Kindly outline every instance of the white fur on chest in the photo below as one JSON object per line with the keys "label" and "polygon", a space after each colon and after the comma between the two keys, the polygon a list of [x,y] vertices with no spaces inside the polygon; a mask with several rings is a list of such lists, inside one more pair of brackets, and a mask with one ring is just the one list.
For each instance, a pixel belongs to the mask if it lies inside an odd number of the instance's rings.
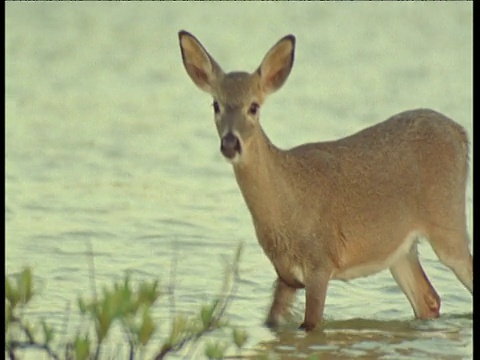
{"label": "white fur on chest", "polygon": [[393,253],[385,259],[379,260],[375,260],[356,266],[344,269],[340,271],[332,273],[331,278],[335,280],[350,280],[361,277],[365,277],[389,268],[402,256],[409,252],[413,244],[418,238],[420,234],[417,232],[411,232]]}
{"label": "white fur on chest", "polygon": [[301,267],[296,265],[294,266],[293,266],[291,271],[292,275],[299,283],[304,284],[305,284],[304,279],[305,281],[304,274],[304,273]]}

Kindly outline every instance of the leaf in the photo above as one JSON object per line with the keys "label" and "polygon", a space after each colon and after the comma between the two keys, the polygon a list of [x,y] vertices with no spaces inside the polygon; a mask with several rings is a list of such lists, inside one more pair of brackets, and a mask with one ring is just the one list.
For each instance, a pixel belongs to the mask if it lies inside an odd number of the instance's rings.
{"label": "leaf", "polygon": [[96,327],[97,339],[99,343],[103,343],[102,342],[106,337],[113,319],[107,313],[103,312],[99,313],[96,319]]}
{"label": "leaf", "polygon": [[27,304],[29,302],[33,295],[32,286],[32,273],[30,268],[26,267],[22,272],[19,277],[17,286],[18,288],[18,293],[20,300],[23,304]]}
{"label": "leaf", "polygon": [[180,339],[182,334],[185,333],[187,322],[187,317],[184,315],[180,314],[180,315],[175,316],[174,321],[173,319],[172,326],[170,336],[168,341],[167,342],[173,347]]}
{"label": "leaf", "polygon": [[219,341],[215,342],[211,341],[206,344],[205,351],[205,355],[210,359],[223,359],[225,356],[225,351],[227,348],[229,346]]}
{"label": "leaf", "polygon": [[157,279],[151,283],[145,282],[140,283],[138,289],[137,293],[138,297],[138,305],[144,305],[151,306],[158,298],[160,294],[159,287],[159,283]]}
{"label": "leaf", "polygon": [[247,340],[248,339],[248,335],[246,331],[234,328],[232,332],[232,334],[234,342],[238,349],[241,349]]}
{"label": "leaf", "polygon": [[209,305],[205,305],[201,308],[201,312],[200,313],[203,326],[204,329],[207,329],[211,324],[212,316],[215,309],[215,306]]}
{"label": "leaf", "polygon": [[138,307],[134,300],[134,295],[130,286],[130,282],[129,277],[130,276],[126,275],[123,285],[118,285],[112,295],[112,299],[114,306],[116,309],[116,317],[122,318],[128,315],[133,315],[138,311]]}
{"label": "leaf", "polygon": [[76,337],[74,343],[75,360],[85,360],[89,358],[90,350],[90,341],[87,334],[86,334],[84,338]]}
{"label": "leaf", "polygon": [[10,304],[11,304],[12,310],[15,308],[18,303],[20,299],[20,297],[17,289],[15,288],[7,277],[5,277],[5,295]]}
{"label": "leaf", "polygon": [[138,335],[138,339],[141,344],[145,346],[147,344],[155,330],[155,326],[153,322],[151,317],[149,308],[145,308],[142,319],[142,323],[139,330]]}

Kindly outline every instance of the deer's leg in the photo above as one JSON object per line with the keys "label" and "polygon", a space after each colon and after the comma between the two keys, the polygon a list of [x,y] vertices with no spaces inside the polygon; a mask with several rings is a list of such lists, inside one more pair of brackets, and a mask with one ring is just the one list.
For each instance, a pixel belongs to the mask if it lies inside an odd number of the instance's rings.
{"label": "deer's leg", "polygon": [[266,325],[271,328],[278,327],[281,317],[288,314],[291,305],[294,301],[297,289],[289,286],[280,278],[277,279],[272,304],[266,321]]}
{"label": "deer's leg", "polygon": [[463,285],[473,294],[473,258],[468,247],[469,239],[466,233],[460,233],[451,231],[449,232],[439,230],[438,233],[432,234],[430,244],[441,262],[452,270]]}
{"label": "deer's leg", "polygon": [[328,273],[323,271],[316,271],[311,273],[307,274],[305,281],[306,304],[304,321],[300,327],[302,329],[308,332],[314,329],[318,323],[322,320],[328,284],[330,277]]}
{"label": "deer's leg", "polygon": [[460,281],[470,292],[473,296],[473,257],[471,254],[467,254],[464,256],[459,258],[451,257],[447,254],[442,254],[439,258],[443,264],[450,268],[455,274]]}
{"label": "deer's leg", "polygon": [[417,318],[429,319],[438,317],[440,308],[440,298],[428,279],[421,266],[416,251],[414,247],[410,252],[397,260],[390,268],[391,273],[398,285],[405,294],[411,305]]}

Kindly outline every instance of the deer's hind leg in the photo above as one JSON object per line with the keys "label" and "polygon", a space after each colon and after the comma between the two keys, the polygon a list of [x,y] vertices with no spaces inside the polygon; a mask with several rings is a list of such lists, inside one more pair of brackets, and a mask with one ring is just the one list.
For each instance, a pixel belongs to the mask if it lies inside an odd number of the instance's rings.
{"label": "deer's hind leg", "polygon": [[430,244],[441,262],[453,271],[462,284],[473,294],[473,257],[469,249],[469,238],[465,231],[458,231],[439,229],[430,235]]}
{"label": "deer's hind leg", "polygon": [[416,249],[416,244],[414,244],[408,253],[399,258],[390,268],[390,272],[400,288],[404,292],[412,307],[417,318],[428,319],[439,317],[440,305],[440,298],[427,277],[419,261]]}

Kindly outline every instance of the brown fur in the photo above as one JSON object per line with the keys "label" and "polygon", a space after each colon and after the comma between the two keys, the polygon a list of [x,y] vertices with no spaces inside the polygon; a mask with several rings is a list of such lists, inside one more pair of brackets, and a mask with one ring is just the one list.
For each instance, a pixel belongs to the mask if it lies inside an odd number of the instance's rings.
{"label": "brown fur", "polygon": [[258,241],[275,268],[278,276],[274,299],[267,320],[268,325],[277,326],[293,300],[296,289],[306,287],[306,307],[303,328],[311,331],[322,318],[328,282],[332,279],[350,279],[371,274],[388,268],[410,302],[417,317],[430,318],[439,316],[440,299],[425,274],[418,260],[416,245],[417,237],[425,237],[443,263],[452,269],[462,283],[473,293],[473,270],[466,227],[465,198],[468,158],[468,141],[464,128],[445,116],[432,110],[422,109],[406,111],[350,136],[335,141],[304,144],[289,150],[280,150],[271,143],[259,124],[259,115],[249,110],[253,103],[262,104],[267,95],[279,89],[288,77],[293,64],[295,40],[291,35],[283,38],[268,52],[257,71],[251,74],[239,72],[225,74],[196,38],[183,30],[179,35],[183,60],[188,73],[196,85],[213,96],[220,109],[216,116],[217,129],[221,138],[231,133],[239,140],[241,151],[231,159],[236,179],[252,216]]}

